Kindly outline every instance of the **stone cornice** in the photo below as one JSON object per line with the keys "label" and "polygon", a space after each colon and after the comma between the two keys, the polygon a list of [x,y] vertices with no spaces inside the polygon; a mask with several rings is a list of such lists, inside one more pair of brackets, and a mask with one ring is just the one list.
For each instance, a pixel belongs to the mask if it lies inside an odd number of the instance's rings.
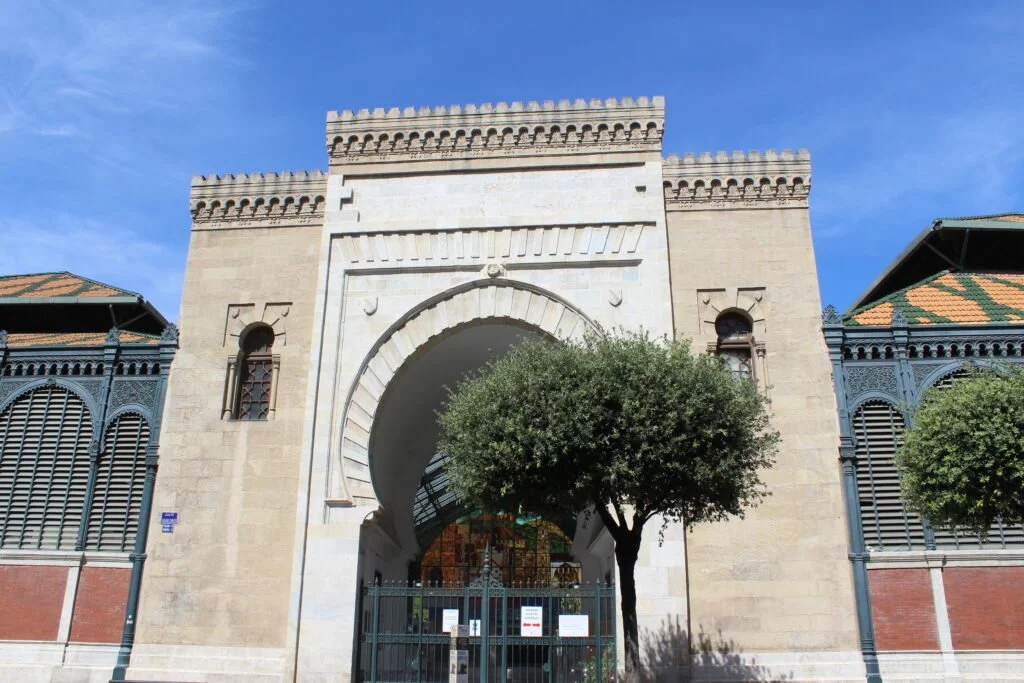
{"label": "stone cornice", "polygon": [[190,197],[190,211],[195,229],[230,227],[261,227],[279,225],[298,225],[321,223],[323,219],[327,174],[319,170],[293,172],[198,176],[193,176]]}
{"label": "stone cornice", "polygon": [[811,183],[810,153],[806,150],[777,152],[769,150],[763,154],[755,151],[745,154],[741,152],[693,155],[688,153],[681,159],[673,154],[663,162],[664,193],[667,210],[749,209],[756,208],[806,207]]}
{"label": "stone cornice", "polygon": [[664,125],[664,102],[663,97],[624,99],[529,102],[525,104],[520,102],[445,107],[329,112],[327,119],[327,147],[332,165],[486,158],[498,158],[660,151]]}
{"label": "stone cornice", "polygon": [[429,268],[469,264],[500,263],[511,265],[554,261],[563,263],[584,257],[590,262],[635,258],[644,230],[651,224],[635,223],[616,223],[600,225],[528,226],[515,228],[384,233],[360,233],[341,236],[339,244],[346,262],[363,268],[416,267]]}

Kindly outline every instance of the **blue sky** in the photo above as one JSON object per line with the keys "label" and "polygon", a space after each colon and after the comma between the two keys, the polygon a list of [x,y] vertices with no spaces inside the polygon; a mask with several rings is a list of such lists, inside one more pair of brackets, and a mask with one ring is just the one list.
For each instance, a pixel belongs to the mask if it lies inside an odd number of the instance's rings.
{"label": "blue sky", "polygon": [[1024,209],[1024,2],[601,3],[239,2],[0,1],[0,273],[68,270],[142,292],[175,320],[189,234],[188,193],[192,174],[326,168],[323,123],[326,110],[499,101],[662,95],[667,99],[665,153],[808,147],[813,162],[812,219],[823,300],[845,308],[912,237],[934,218]]}

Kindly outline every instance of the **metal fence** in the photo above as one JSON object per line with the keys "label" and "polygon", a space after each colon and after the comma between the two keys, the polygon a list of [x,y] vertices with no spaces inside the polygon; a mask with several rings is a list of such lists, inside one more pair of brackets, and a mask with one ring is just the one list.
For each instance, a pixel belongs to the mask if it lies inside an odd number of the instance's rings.
{"label": "metal fence", "polygon": [[[469,658],[468,682],[473,683],[613,683],[617,681],[615,654],[615,589],[613,585],[584,584],[563,587],[505,586],[485,575],[465,587],[382,584],[363,588],[357,659],[361,683],[448,683],[451,635],[443,630],[454,622],[469,627],[470,637],[465,640]],[[533,619],[539,610],[540,625]]]}

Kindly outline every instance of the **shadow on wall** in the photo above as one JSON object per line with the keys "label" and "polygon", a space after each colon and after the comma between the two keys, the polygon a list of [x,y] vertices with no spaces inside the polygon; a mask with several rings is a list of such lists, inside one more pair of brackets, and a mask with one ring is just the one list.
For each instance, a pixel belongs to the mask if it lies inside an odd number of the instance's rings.
{"label": "shadow on wall", "polygon": [[642,683],[675,683],[682,681],[708,683],[752,681],[789,681],[793,676],[770,671],[767,667],[759,665],[755,657],[744,657],[738,650],[734,641],[726,641],[719,632],[716,637],[704,632],[702,626],[691,642],[687,632],[681,625],[677,616],[674,622],[669,619],[664,620],[658,630],[645,630],[641,637],[644,668],[641,677]]}

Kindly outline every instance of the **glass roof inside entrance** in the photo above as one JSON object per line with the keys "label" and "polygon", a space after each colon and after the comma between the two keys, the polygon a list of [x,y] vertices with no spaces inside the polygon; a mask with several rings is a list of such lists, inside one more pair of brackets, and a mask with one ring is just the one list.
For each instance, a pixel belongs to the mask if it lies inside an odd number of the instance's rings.
{"label": "glass roof inside entrance", "polygon": [[426,467],[415,494],[412,508],[413,518],[417,540],[421,547],[425,547],[438,532],[465,512],[458,496],[449,486],[449,481],[444,469],[448,456],[442,453],[436,453],[431,459]]}

